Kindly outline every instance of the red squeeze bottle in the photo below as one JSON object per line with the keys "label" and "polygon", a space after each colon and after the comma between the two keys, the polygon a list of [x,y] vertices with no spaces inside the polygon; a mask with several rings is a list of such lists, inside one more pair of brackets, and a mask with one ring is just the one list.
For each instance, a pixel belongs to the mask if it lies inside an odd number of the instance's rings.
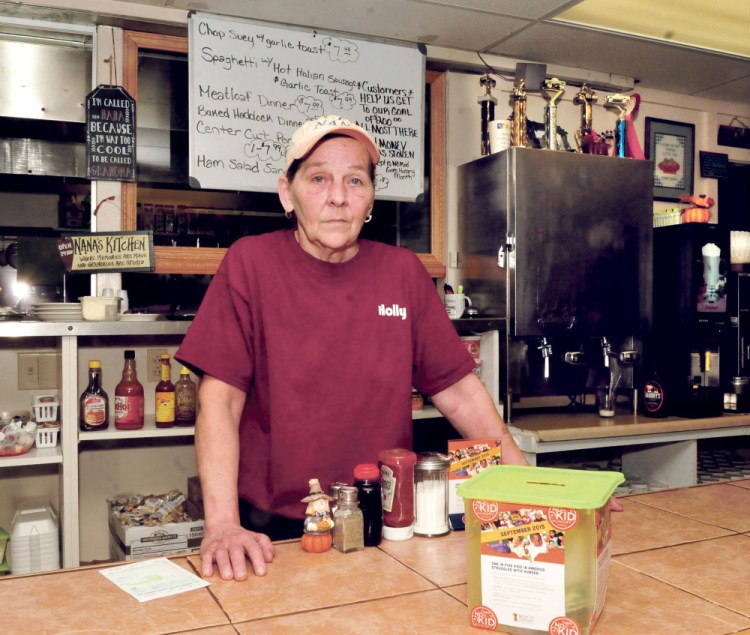
{"label": "red squeeze bottle", "polygon": [[409,450],[399,448],[380,451],[379,456],[381,471],[381,488],[383,507],[383,539],[395,541],[409,540],[413,535],[414,516],[414,468],[417,458],[415,453]]}

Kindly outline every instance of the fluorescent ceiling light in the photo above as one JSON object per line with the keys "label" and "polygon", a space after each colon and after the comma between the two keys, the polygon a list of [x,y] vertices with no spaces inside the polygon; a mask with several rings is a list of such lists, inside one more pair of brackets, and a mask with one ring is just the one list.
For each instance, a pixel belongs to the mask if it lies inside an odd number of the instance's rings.
{"label": "fluorescent ceiling light", "polygon": [[644,38],[746,58],[750,58],[750,0],[633,0],[584,0],[577,5],[555,17],[555,20]]}

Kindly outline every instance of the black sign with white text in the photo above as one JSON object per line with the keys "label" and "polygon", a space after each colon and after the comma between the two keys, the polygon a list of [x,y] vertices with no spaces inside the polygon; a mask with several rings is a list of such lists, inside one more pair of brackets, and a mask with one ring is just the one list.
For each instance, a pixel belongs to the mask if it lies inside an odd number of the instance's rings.
{"label": "black sign with white text", "polygon": [[86,97],[87,155],[87,178],[92,180],[135,181],[136,166],[135,102],[122,87],[100,85]]}

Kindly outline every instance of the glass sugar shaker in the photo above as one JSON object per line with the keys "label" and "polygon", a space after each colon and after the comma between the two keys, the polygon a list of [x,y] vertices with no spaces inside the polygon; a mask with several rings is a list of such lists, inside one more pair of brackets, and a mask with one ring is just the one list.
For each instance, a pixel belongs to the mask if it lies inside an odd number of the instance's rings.
{"label": "glass sugar shaker", "polygon": [[440,453],[431,452],[419,454],[414,470],[415,500],[415,517],[414,534],[427,537],[440,536],[448,533],[450,529],[448,518],[449,471],[450,461],[449,457]]}

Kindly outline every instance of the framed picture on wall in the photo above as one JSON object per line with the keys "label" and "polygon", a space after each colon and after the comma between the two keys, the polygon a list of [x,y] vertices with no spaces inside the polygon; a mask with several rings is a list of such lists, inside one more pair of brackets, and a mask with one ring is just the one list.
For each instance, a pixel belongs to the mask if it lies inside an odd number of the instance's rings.
{"label": "framed picture on wall", "polygon": [[672,201],[679,201],[680,197],[692,195],[694,171],[694,147],[695,125],[647,117],[645,121],[645,133],[646,157],[653,162],[653,196],[655,200]]}

